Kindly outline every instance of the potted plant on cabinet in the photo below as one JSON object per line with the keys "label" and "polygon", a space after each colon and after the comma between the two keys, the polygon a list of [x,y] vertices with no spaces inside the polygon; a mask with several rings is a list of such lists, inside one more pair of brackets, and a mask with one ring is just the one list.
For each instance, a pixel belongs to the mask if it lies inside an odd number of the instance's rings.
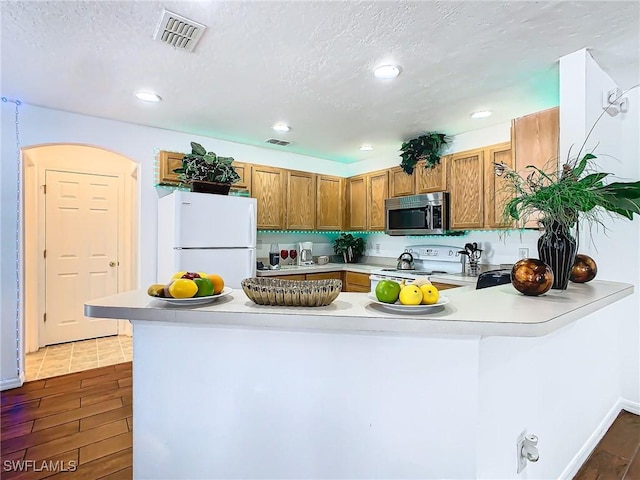
{"label": "potted plant on cabinet", "polygon": [[178,174],[178,179],[182,184],[189,185],[192,191],[209,193],[228,194],[231,185],[239,181],[240,177],[235,170],[232,163],[235,160],[231,157],[224,157],[218,156],[213,152],[208,152],[199,144],[195,142],[191,142],[192,153],[183,156],[181,168],[175,169],[174,172]]}
{"label": "potted plant on cabinet", "polygon": [[339,237],[334,242],[334,252],[337,254],[342,255],[345,263],[357,263],[365,250],[365,242],[363,238],[359,237],[355,237],[349,233],[341,233]]}
{"label": "potted plant on cabinet", "polygon": [[434,132],[430,132],[403,143],[400,150],[402,160],[400,164],[404,172],[410,175],[413,173],[415,166],[420,159],[425,159],[425,168],[434,168],[440,161],[442,148],[448,143],[448,139],[445,134]]}

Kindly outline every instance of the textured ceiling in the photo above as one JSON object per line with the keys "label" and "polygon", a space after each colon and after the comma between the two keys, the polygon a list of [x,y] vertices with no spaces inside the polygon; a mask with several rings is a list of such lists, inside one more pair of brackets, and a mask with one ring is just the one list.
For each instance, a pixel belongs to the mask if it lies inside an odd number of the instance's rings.
{"label": "textured ceiling", "polygon": [[[501,123],[520,115],[558,104],[558,58],[587,46],[596,60],[624,89],[639,82],[640,2],[521,2],[261,1],[200,1],[42,1],[2,2],[2,95],[35,105],[235,141],[346,162],[389,155],[395,157],[402,141],[431,130],[455,134]],[[192,54],[152,40],[164,7],[209,27]],[[395,81],[376,80],[371,73],[374,66],[388,62],[401,64],[403,72]],[[164,98],[160,104],[145,104],[135,99],[132,92],[142,88],[154,90]],[[287,134],[276,134],[269,127],[277,121],[287,122],[294,128]],[[492,109],[495,115],[481,121],[468,118],[477,109]],[[263,142],[272,136],[293,142],[287,147],[272,147]],[[359,152],[361,143],[373,144],[374,152]]]}

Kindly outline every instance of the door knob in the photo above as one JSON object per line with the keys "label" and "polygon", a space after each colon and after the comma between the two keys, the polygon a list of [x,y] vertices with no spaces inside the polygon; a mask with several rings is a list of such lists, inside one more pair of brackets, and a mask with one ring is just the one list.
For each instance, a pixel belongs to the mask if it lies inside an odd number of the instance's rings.
{"label": "door knob", "polygon": [[110,267],[114,267],[116,266],[116,262],[114,261],[110,261],[109,264]]}

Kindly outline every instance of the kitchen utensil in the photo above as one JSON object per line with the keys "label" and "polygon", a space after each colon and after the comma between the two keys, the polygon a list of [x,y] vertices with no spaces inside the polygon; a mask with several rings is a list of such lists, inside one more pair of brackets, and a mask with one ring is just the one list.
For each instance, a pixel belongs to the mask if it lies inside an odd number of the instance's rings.
{"label": "kitchen utensil", "polygon": [[408,252],[404,252],[398,257],[397,270],[415,270],[413,255]]}

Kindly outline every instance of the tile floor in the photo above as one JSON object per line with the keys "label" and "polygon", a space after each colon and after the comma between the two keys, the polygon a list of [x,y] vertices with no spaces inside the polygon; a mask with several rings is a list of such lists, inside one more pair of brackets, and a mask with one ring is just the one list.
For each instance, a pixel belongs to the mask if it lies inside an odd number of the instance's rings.
{"label": "tile floor", "polygon": [[120,335],[54,345],[41,348],[36,352],[27,354],[25,364],[25,372],[26,382],[104,366],[131,361],[132,357],[132,337]]}

